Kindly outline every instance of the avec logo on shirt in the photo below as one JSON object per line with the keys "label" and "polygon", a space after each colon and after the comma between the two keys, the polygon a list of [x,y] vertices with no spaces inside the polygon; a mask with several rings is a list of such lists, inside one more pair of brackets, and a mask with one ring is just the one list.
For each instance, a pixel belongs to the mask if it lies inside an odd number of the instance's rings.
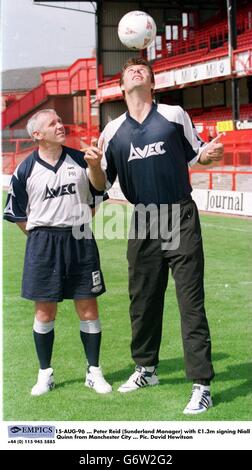
{"label": "avec logo on shirt", "polygon": [[157,142],[145,145],[143,149],[139,147],[134,147],[132,143],[131,142],[130,153],[128,160],[129,161],[136,159],[141,159],[156,155],[161,155],[165,153],[166,152],[162,147],[164,144],[163,140],[159,142]]}
{"label": "avec logo on shirt", "polygon": [[67,195],[76,194],[75,185],[75,183],[69,183],[71,184],[67,184],[59,186],[55,189],[53,188],[49,188],[46,184],[45,196],[43,200],[54,198]]}

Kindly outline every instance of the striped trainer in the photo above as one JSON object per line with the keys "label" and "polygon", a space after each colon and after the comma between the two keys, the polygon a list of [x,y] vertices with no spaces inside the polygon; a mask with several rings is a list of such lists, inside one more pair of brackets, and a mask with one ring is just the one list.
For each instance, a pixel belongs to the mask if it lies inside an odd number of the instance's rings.
{"label": "striped trainer", "polygon": [[118,389],[119,392],[124,393],[131,392],[143,387],[145,387],[149,385],[151,386],[158,385],[159,381],[157,376],[155,367],[151,366],[145,367],[137,365],[135,369],[135,372],[129,377],[128,381],[121,385]]}
{"label": "striped trainer", "polygon": [[198,414],[204,412],[208,410],[208,408],[212,407],[213,405],[210,393],[210,386],[207,386],[195,383],[192,388],[192,392],[190,400],[183,412],[185,414]]}

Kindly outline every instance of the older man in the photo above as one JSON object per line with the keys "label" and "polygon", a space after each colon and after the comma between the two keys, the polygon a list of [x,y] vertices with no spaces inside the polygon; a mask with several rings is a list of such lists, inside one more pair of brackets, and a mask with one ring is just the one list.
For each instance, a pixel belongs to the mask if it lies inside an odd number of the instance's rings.
{"label": "older man", "polygon": [[[27,236],[27,240],[22,287],[22,296],[35,302],[35,316],[33,330],[35,344],[40,367],[37,381],[30,393],[35,396],[46,393],[54,387],[54,377],[51,362],[54,339],[54,326],[58,303],[65,299],[73,299],[76,311],[80,320],[80,334],[88,364],[85,385],[100,393],[110,393],[112,389],[104,378],[99,363],[99,355],[101,339],[101,327],[99,319],[96,297],[105,292],[105,287],[101,270],[97,246],[93,236],[74,237],[74,230],[79,214],[93,204],[94,188],[90,185],[86,170],[87,166],[83,153],[64,146],[65,140],[65,131],[61,119],[53,109],[43,109],[32,116],[28,121],[27,128],[29,134],[39,147],[17,167],[11,181],[4,216],[6,220],[16,223]],[[98,170],[90,168],[90,176]],[[96,179],[100,177],[96,173]]]}

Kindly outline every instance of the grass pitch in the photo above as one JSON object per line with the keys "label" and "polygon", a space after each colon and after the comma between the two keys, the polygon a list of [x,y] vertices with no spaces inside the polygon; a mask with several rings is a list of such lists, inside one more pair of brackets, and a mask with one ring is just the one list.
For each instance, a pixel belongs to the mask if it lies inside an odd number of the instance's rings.
{"label": "grass pitch", "polygon": [[[79,336],[79,321],[70,300],[59,304],[55,330],[55,339],[52,365],[55,371],[56,387],[54,391],[41,397],[30,397],[30,391],[36,380],[38,368],[32,333],[34,310],[33,303],[20,298],[20,291],[25,241],[25,237],[15,225],[4,222],[3,227],[3,296],[4,300],[3,339],[3,367],[4,379],[3,402],[4,420],[24,421],[90,421],[180,421],[202,420],[202,415],[185,417],[182,413],[190,394],[192,384],[185,379],[179,315],[175,294],[174,283],[171,277],[167,289],[159,370],[160,386],[147,388],[123,396],[116,389],[134,370],[130,355],[130,326],[128,310],[126,240],[98,240],[102,267],[108,292],[99,298],[99,307],[103,330],[101,362],[105,376],[113,387],[113,392],[105,396],[99,395],[84,386],[85,363],[82,345]],[[213,345],[213,358],[216,376],[212,384],[213,407],[203,417],[204,421],[238,420],[252,420],[252,348],[251,344],[252,322],[252,220],[209,215],[202,215],[201,219],[206,262],[205,276],[206,305]],[[115,208],[123,220],[127,205],[109,207],[110,212]],[[102,214],[97,212],[97,227],[103,223]]]}

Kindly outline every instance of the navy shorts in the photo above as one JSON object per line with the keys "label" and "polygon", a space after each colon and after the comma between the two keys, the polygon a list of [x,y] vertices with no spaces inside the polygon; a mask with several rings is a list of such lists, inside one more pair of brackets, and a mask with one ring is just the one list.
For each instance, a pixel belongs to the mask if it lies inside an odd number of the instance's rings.
{"label": "navy shorts", "polygon": [[29,232],[26,247],[23,276],[22,289],[22,297],[35,301],[42,302],[60,302],[64,299],[84,299],[97,297],[106,291],[102,273],[100,267],[99,252],[94,238],[87,239],[83,238],[79,240],[75,239],[72,234],[72,229],[41,227],[33,230]]}

